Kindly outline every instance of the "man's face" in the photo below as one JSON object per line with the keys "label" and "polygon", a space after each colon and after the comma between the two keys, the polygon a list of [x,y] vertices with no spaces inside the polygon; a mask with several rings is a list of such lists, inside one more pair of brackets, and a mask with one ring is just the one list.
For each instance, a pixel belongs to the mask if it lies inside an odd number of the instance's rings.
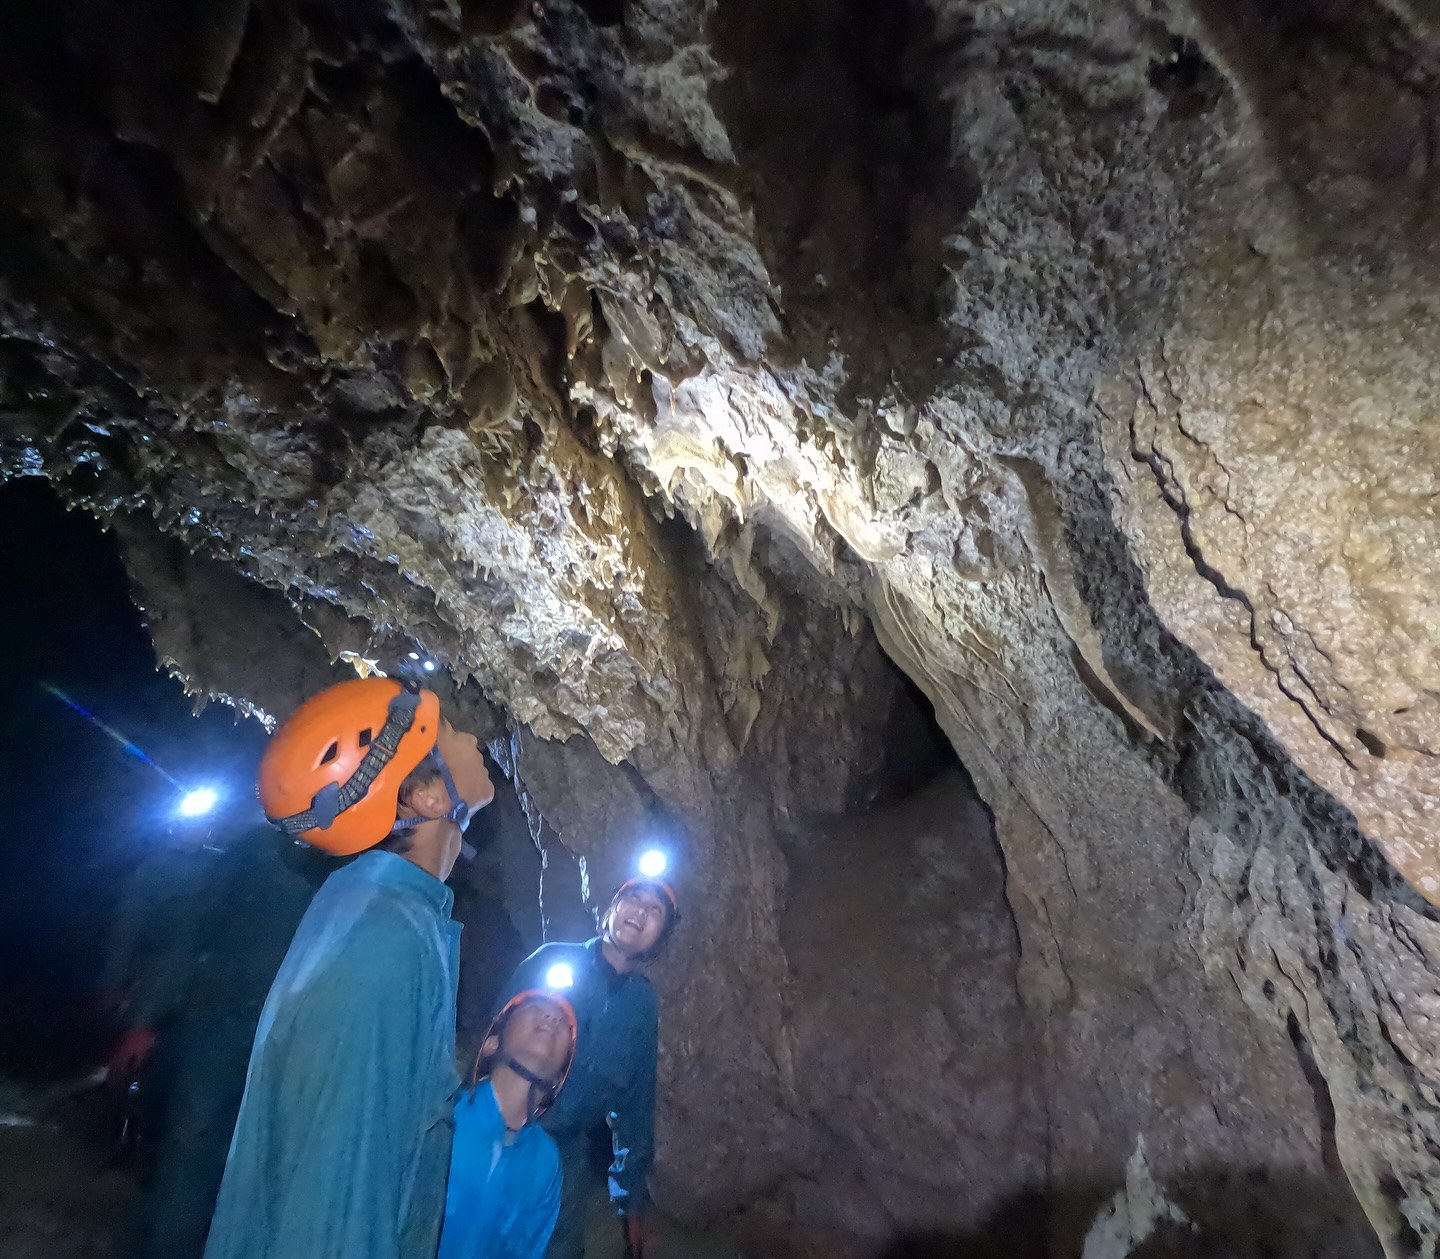
{"label": "man's face", "polygon": [[494,799],[494,789],[475,736],[455,729],[448,720],[442,718],[437,741],[437,747],[451,773],[457,792],[473,810],[487,805]]}
{"label": "man's face", "polygon": [[657,891],[645,886],[639,886],[625,891],[616,902],[609,918],[609,935],[614,944],[628,957],[640,957],[654,947],[664,930],[668,914],[668,906]]}
{"label": "man's face", "polygon": [[507,1054],[536,1075],[548,1080],[556,1079],[570,1055],[573,1040],[568,1022],[560,1008],[552,1001],[541,999],[525,1001],[506,1021],[503,1036],[503,1049]]}

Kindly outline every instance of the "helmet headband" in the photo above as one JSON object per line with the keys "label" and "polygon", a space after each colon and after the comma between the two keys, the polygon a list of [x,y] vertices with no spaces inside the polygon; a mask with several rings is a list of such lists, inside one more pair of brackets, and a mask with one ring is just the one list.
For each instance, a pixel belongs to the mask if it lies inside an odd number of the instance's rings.
{"label": "helmet headband", "polygon": [[[395,755],[403,736],[411,730],[420,701],[419,692],[403,689],[389,701],[386,720],[379,735],[372,740],[358,767],[343,784],[328,783],[316,793],[307,810],[282,818],[267,817],[268,822],[294,839],[310,831],[328,829],[339,815],[363,799],[380,773]],[[446,770],[447,783],[453,795],[454,789]]]}

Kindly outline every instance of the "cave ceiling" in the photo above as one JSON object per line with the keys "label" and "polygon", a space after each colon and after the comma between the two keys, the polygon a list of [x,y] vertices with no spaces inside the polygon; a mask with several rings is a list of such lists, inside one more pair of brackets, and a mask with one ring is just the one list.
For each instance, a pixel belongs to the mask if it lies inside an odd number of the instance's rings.
{"label": "cave ceiling", "polygon": [[[436,655],[494,732],[509,722],[517,770],[575,851],[612,866],[635,819],[663,809],[688,831],[708,936],[690,973],[665,977],[673,1108],[713,1138],[661,1150],[673,1201],[702,1212],[817,1183],[837,1145],[803,1084],[819,1039],[792,1010],[808,945],[783,931],[788,858],[774,839],[854,802],[845,769],[874,747],[882,649],[923,690],[993,817],[1014,952],[991,973],[1032,1059],[990,1127],[1020,1133],[975,1213],[1026,1184],[1127,1177],[1136,1157],[1172,1186],[1212,1165],[1345,1175],[1387,1254],[1436,1253],[1440,1063],[1440,842],[1440,517],[1437,25],[1422,3],[962,3],[957,0],[459,0],[419,3],[89,1],[26,15],[0,50],[0,371],[4,473],[42,476],[116,529],[162,656],[199,691],[281,711],[337,661],[373,661],[414,640]],[[854,1154],[880,1219],[938,1218],[952,1181],[884,1154],[885,1176]],[[291,673],[218,645],[273,621],[312,629]],[[1223,1211],[1196,1190],[1189,1218],[1224,1233]]]}

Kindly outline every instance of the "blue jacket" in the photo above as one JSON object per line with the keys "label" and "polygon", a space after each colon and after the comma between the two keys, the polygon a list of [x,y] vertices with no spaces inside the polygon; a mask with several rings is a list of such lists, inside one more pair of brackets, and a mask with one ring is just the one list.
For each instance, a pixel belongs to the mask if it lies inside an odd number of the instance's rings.
{"label": "blue jacket", "polygon": [[453,896],[445,885],[399,855],[371,850],[328,877],[303,918],[263,1007],[250,1059],[245,1091],[205,1252],[206,1259],[432,1259],[442,1216],[451,1131],[451,1098],[458,1084],[455,1066],[455,1003],[459,927],[449,919]]}
{"label": "blue jacket", "polygon": [[562,1182],[559,1158],[553,1139],[533,1123],[512,1134],[508,1132],[488,1079],[460,1098],[455,1110],[455,1130],[438,1259],[543,1259],[559,1212]]}
{"label": "blue jacket", "polygon": [[547,943],[520,964],[503,995],[502,1003],[525,989],[543,987],[546,974],[557,962],[569,963],[576,983],[567,995],[576,1012],[578,1028],[575,1060],[560,1095],[541,1123],[560,1141],[609,1123],[614,1154],[609,1181],[611,1198],[621,1215],[639,1211],[647,1200],[646,1178],[653,1158],[658,1019],[656,998],[648,979],[634,971],[619,975],[605,959],[598,938],[585,944]]}

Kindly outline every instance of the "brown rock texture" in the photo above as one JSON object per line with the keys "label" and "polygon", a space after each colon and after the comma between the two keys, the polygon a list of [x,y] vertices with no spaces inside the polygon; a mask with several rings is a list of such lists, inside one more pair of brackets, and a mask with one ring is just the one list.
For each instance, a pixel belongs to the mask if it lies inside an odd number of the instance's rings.
{"label": "brown rock texture", "polygon": [[[481,725],[516,779],[532,836],[602,902],[642,837],[663,833],[683,855],[686,934],[657,972],[665,1008],[659,1200],[672,1212],[830,1237],[823,1254],[908,1236],[1053,1254],[1434,1255],[1440,1239],[1435,1018],[1437,676],[1435,27],[1421,6],[1380,3],[860,0],[232,0],[87,2],[18,16],[0,48],[0,373],[5,473],[49,476],[66,498],[113,523],[163,659],[195,688],[276,715],[339,668],[370,668],[419,643],[449,670],[447,697]],[[923,691],[986,809],[953,772],[900,799],[917,707],[886,656]]]}

